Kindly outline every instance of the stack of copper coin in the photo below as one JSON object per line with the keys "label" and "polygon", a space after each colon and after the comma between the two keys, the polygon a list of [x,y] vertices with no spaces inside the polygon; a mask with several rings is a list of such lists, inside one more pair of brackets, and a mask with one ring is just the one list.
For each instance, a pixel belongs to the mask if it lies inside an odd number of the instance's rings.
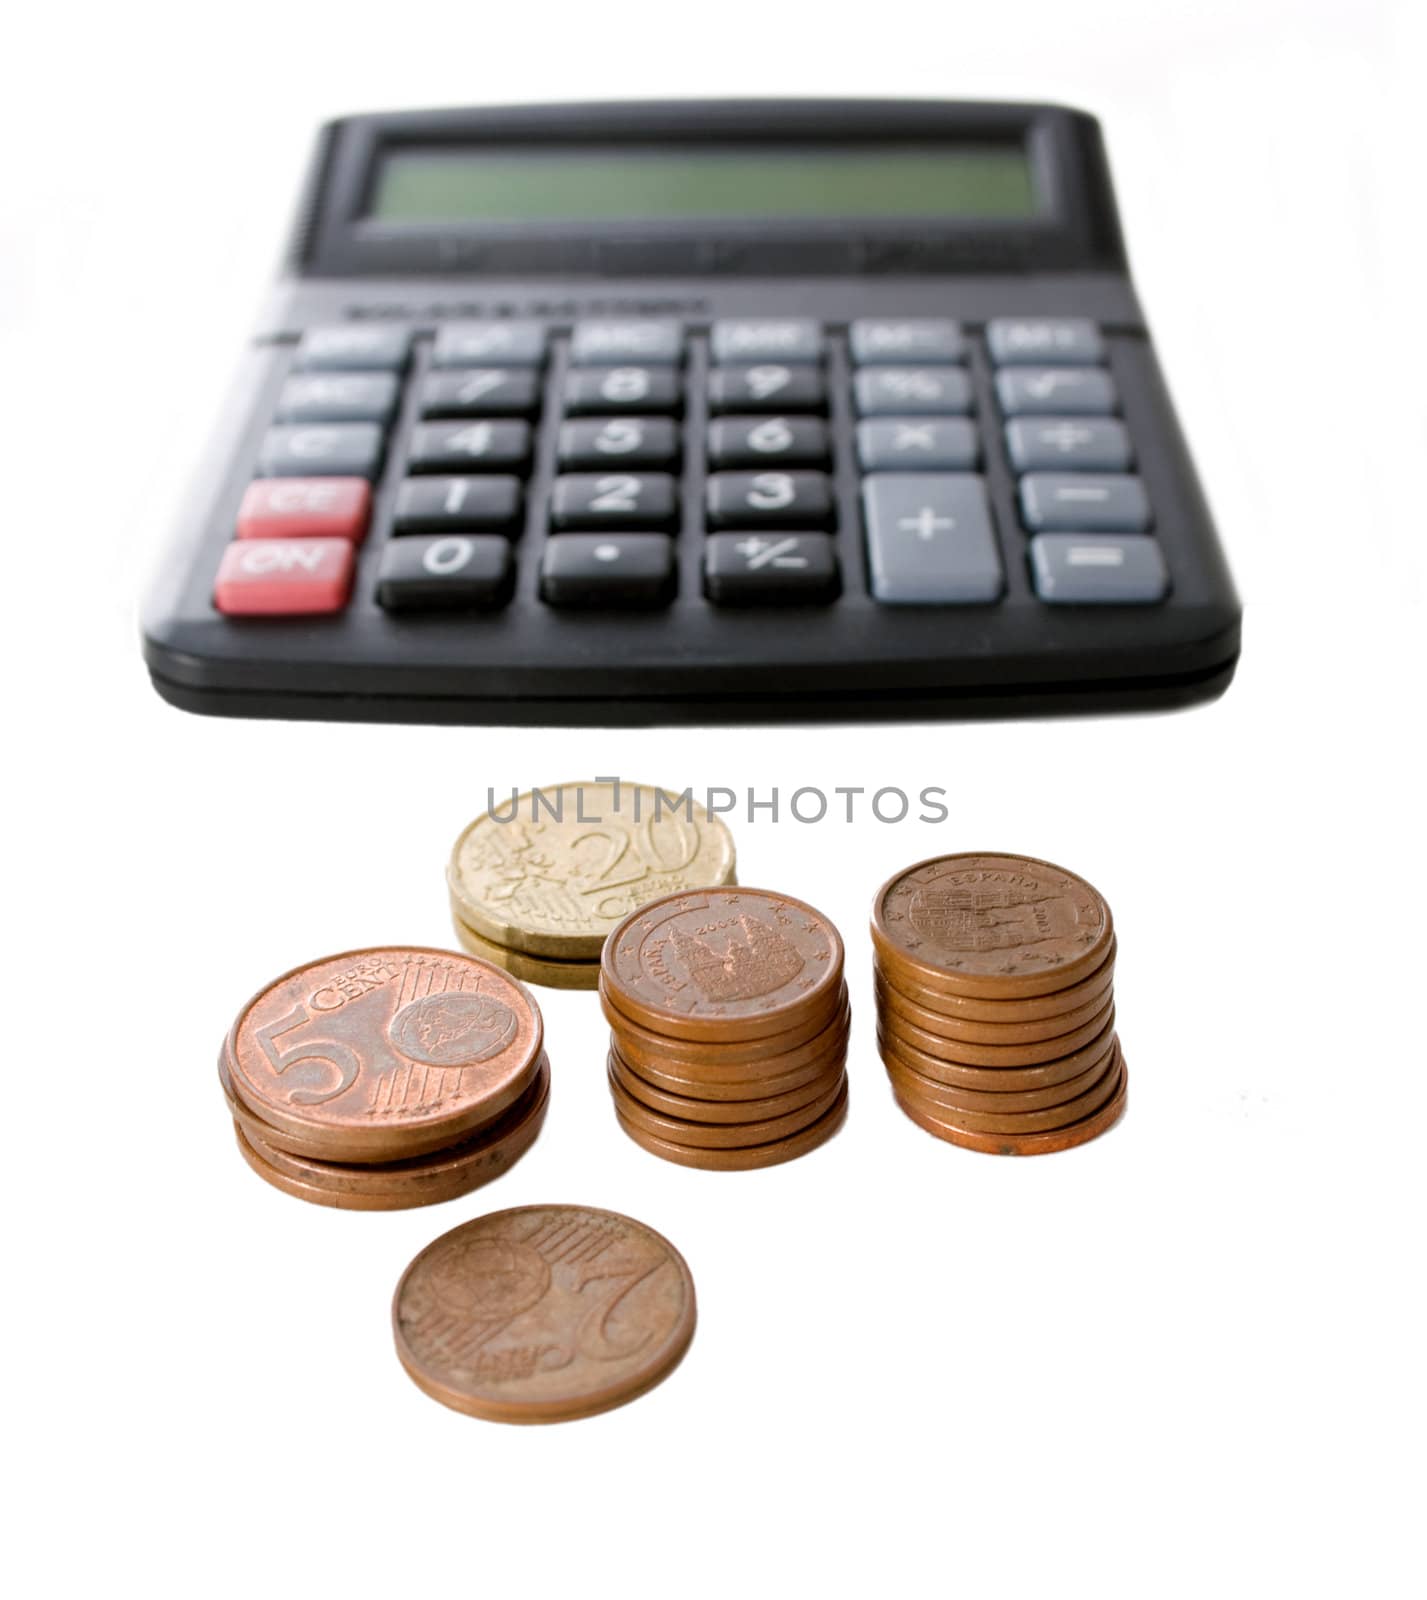
{"label": "stack of copper coin", "polygon": [[562,988],[593,989],[598,985],[600,952],[607,934],[640,905],[671,893],[735,882],[734,844],[726,826],[686,794],[620,781],[562,784],[526,792],[481,815],[463,831],[452,850],[447,876],[454,927],[464,948],[527,982]]}
{"label": "stack of copper coin", "polygon": [[1115,1028],[1113,993],[1115,938],[1109,907],[1090,885],[1070,872],[1040,860],[997,854],[966,854],[926,860],[892,877],[877,894],[872,914],[879,1047],[898,1103],[914,1123],[950,1143],[996,1154],[1043,1154],[1086,1142],[1112,1126],[1125,1107],[1127,1075]]}
{"label": "stack of copper coin", "polygon": [[620,1125],[636,1143],[672,1162],[714,1170],[743,1170],[785,1162],[822,1144],[838,1130],[846,1116],[849,1015],[841,939],[830,921],[802,902],[766,890],[727,888],[668,896],[644,906],[612,932],[604,948],[600,976],[601,1002],[611,1030],[608,1078]]}
{"label": "stack of copper coin", "polygon": [[346,953],[295,969],[266,986],[241,1010],[226,1039],[218,1070],[241,1152],[252,1169],[276,1188],[316,1204],[355,1210],[390,1210],[435,1203],[463,1195],[498,1176],[530,1146],[543,1123],[550,1087],[539,1008],[521,985],[500,969],[469,956],[425,948],[379,948]]}

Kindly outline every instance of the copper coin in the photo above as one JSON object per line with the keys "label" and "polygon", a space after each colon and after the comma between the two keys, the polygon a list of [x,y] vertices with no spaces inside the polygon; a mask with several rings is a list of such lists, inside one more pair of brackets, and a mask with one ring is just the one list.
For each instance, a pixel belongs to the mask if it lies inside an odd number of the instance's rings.
{"label": "copper coin", "polygon": [[965,1131],[1017,1135],[1047,1131],[1070,1125],[1091,1115],[1107,1101],[1118,1087],[1119,1069],[1118,1056],[1112,1056],[1112,1060],[1092,1084],[1061,1104],[1031,1110],[991,1112],[948,1108],[930,1097],[905,1088],[906,1080],[894,1081],[894,1094],[904,1104],[913,1104],[930,1115],[954,1124]]}
{"label": "copper coin", "polygon": [[829,1012],[814,1014],[793,1028],[753,1039],[724,1042],[692,1041],[662,1035],[639,1024],[616,1007],[602,986],[599,994],[602,1011],[613,1032],[630,1045],[630,1059],[639,1055],[692,1072],[709,1066],[730,1070],[776,1058],[790,1057],[799,1050],[813,1051],[818,1040],[840,1021],[850,1016],[849,994],[845,982],[840,985]]}
{"label": "copper coin", "polygon": [[1071,1032],[1036,1044],[1000,1047],[947,1040],[918,1028],[884,1008],[879,1014],[879,1024],[885,1033],[928,1054],[963,1065],[979,1066],[990,1069],[1017,1068],[1042,1064],[1070,1055],[1098,1036],[1114,1017],[1113,1001],[1106,1000],[1095,1017]]}
{"label": "copper coin", "polygon": [[963,1065],[930,1055],[891,1036],[879,1027],[877,1036],[878,1046],[884,1060],[891,1055],[923,1076],[951,1086],[990,1091],[1023,1091],[1049,1087],[1072,1079],[1100,1060],[1114,1047],[1115,1035],[1111,1024],[1085,1046],[1071,1055],[1038,1066],[1021,1068],[983,1068]]}
{"label": "copper coin", "polygon": [[983,1044],[994,1047],[1041,1043],[1065,1035],[1102,1014],[1111,1001],[1107,991],[1081,1006],[1052,1017],[1035,1021],[995,1023],[949,1018],[902,995],[888,982],[879,976],[873,982],[877,1002],[895,1015],[925,1032],[946,1039],[956,1045],[963,1043]]}
{"label": "copper coin", "polygon": [[682,1120],[651,1111],[623,1090],[611,1071],[609,1079],[611,1093],[620,1119],[656,1136],[695,1148],[706,1149],[739,1149],[768,1144],[796,1134],[826,1113],[843,1092],[845,1077],[840,1072],[815,1100],[795,1110],[762,1121],[737,1124],[709,1124]]}
{"label": "copper coin", "polygon": [[997,1023],[1037,1021],[1059,1016],[1082,1005],[1103,994],[1114,980],[1116,941],[1112,935],[1108,953],[1101,965],[1085,978],[1063,990],[1032,998],[988,1000],[926,988],[908,969],[891,971],[874,951],[874,974],[895,988],[899,994],[945,1017],[972,1022]]}
{"label": "copper coin", "polygon": [[397,1209],[444,1202],[468,1193],[500,1176],[531,1146],[543,1123],[549,1102],[549,1068],[543,1064],[527,1094],[490,1126],[448,1150],[406,1161],[360,1166],[343,1165],[294,1156],[264,1143],[248,1124],[234,1120],[240,1136],[268,1169],[291,1181],[290,1193],[341,1208],[354,1196],[373,1202],[372,1208]]}
{"label": "copper coin", "polygon": [[685,1069],[669,1070],[652,1061],[634,1061],[624,1054],[624,1040],[612,1034],[613,1046],[626,1065],[646,1082],[670,1094],[716,1103],[740,1103],[795,1091],[825,1076],[830,1069],[845,1061],[850,1030],[845,1021],[834,1030],[828,1030],[826,1043],[818,1055],[809,1055],[799,1066],[776,1072],[764,1072],[755,1064],[745,1065],[742,1070],[756,1075],[748,1078],[708,1080],[684,1075]]}
{"label": "copper coin", "polygon": [[752,1170],[784,1163],[808,1153],[827,1141],[838,1132],[846,1118],[847,1091],[845,1086],[835,1104],[817,1122],[788,1138],[743,1149],[701,1149],[653,1135],[616,1113],[621,1128],[635,1143],[666,1160],[689,1167],[720,1171]]}
{"label": "copper coin", "polygon": [[843,945],[832,923],[805,903],[767,890],[733,887],[669,896],[646,905],[623,922],[607,939],[602,956],[602,986],[617,1009],[650,1031],[687,1039],[719,1041],[754,1039],[791,1028],[815,1016],[832,1013],[842,981]]}
{"label": "copper coin", "polygon": [[581,1206],[545,1205],[502,1211],[472,1220],[433,1241],[410,1263],[397,1286],[392,1307],[396,1350],[406,1372],[427,1395],[456,1410],[490,1420],[524,1423],[570,1420],[617,1407],[651,1388],[671,1372],[689,1346],[696,1320],[695,1292],[688,1266],[677,1250],[651,1227],[616,1213]]}
{"label": "copper coin", "polygon": [[874,899],[871,932],[880,957],[892,971],[905,971],[928,988],[989,999],[1031,997],[1053,993],[1085,978],[1106,959],[1113,931],[1109,908],[1099,894],[1080,877],[1038,859],[994,853],[969,853],[939,857],[918,863],[886,881]]}
{"label": "copper coin", "polygon": [[264,1122],[285,1134],[324,1146],[310,1153],[345,1161],[398,1160],[442,1148],[496,1116],[526,1091],[543,1046],[539,1007],[521,984],[491,964],[466,955],[433,949],[399,947],[353,951],[292,970],[259,992],[239,1013],[225,1044],[225,1061],[234,1097]]}
{"label": "copper coin", "polygon": [[778,1094],[737,1100],[713,1100],[669,1092],[645,1079],[622,1059],[616,1047],[610,1050],[609,1067],[611,1075],[625,1093],[653,1112],[688,1122],[711,1124],[726,1124],[765,1120],[797,1110],[822,1096],[826,1088],[840,1077],[845,1065],[845,1054],[828,1057],[828,1064],[806,1083]]}
{"label": "copper coin", "polygon": [[459,942],[468,953],[489,961],[523,982],[564,990],[595,990],[599,980],[599,964],[597,960],[561,960],[550,957],[534,956],[498,945],[482,937],[458,918],[452,919]]}
{"label": "copper coin", "polygon": [[962,1111],[997,1113],[1032,1111],[1063,1104],[1098,1081],[1108,1068],[1114,1052],[1108,1049],[1100,1059],[1084,1071],[1063,1082],[1028,1090],[976,1090],[963,1087],[952,1087],[926,1076],[907,1065],[889,1051],[883,1055],[884,1067],[895,1090],[910,1099],[944,1111],[953,1116]]}
{"label": "copper coin", "polygon": [[1088,1142],[1109,1129],[1123,1113],[1127,1097],[1127,1070],[1121,1060],[1119,1086],[1112,1098],[1095,1113],[1070,1126],[1052,1131],[1020,1136],[981,1133],[961,1128],[898,1099],[899,1106],[911,1121],[937,1137],[961,1147],[998,1155],[1032,1155],[1055,1152]]}

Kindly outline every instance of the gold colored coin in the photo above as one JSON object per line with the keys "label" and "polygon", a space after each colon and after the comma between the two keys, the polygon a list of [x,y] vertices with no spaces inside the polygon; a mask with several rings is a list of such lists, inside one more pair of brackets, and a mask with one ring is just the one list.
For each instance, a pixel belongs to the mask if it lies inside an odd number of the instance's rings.
{"label": "gold colored coin", "polygon": [[665,896],[722,886],[734,881],[735,855],[732,838],[724,823],[683,793],[620,781],[571,783],[531,791],[475,819],[456,840],[447,872],[454,913],[474,934],[508,950],[567,961],[598,959],[606,935],[642,905]]}
{"label": "gold colored coin", "polygon": [[525,983],[565,990],[595,990],[598,986],[600,968],[598,960],[560,960],[555,958],[534,956],[497,945],[484,938],[455,916],[453,922],[460,943],[466,951],[491,962]]}

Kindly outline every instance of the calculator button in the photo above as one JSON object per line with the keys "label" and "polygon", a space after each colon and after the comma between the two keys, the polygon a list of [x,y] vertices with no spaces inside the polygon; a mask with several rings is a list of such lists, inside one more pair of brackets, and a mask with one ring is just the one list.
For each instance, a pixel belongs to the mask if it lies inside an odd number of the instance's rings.
{"label": "calculator button", "polygon": [[393,373],[338,373],[293,376],[287,379],[279,394],[274,418],[281,422],[333,422],[370,421],[384,424],[390,421],[397,403],[398,381]]}
{"label": "calculator button", "polygon": [[405,327],[372,325],[337,325],[312,328],[304,333],[298,345],[294,361],[294,368],[305,371],[400,371],[406,366],[411,346],[411,331]]}
{"label": "calculator button", "polygon": [[947,319],[913,319],[893,320],[865,319],[852,322],[850,329],[850,348],[853,361],[860,365],[883,363],[958,363],[965,358],[966,349],[964,337],[958,323]]}
{"label": "calculator button", "polygon": [[759,363],[750,365],[719,367],[710,371],[708,395],[711,409],[716,412],[766,412],[772,407],[788,411],[825,411],[827,403],[827,392],[822,369],[816,366],[773,363]]}
{"label": "calculator button", "polygon": [[539,323],[520,321],[454,322],[438,328],[432,356],[433,365],[437,367],[476,367],[494,365],[537,367],[544,362],[547,338],[545,330]]}
{"label": "calculator button", "polygon": [[635,467],[662,467],[674,465],[678,461],[679,441],[675,424],[666,417],[617,417],[602,421],[574,421],[561,424],[558,443],[559,462],[565,467],[599,469],[615,463]]}
{"label": "calculator button", "polygon": [[972,402],[971,382],[966,372],[956,367],[907,367],[866,368],[856,373],[853,381],[857,410],[861,415],[934,414],[970,412]]}
{"label": "calculator button", "polygon": [[678,506],[674,477],[664,473],[586,473],[561,476],[554,481],[549,518],[554,529],[586,529],[612,525],[624,529],[666,529],[674,522]]}
{"label": "calculator button", "polygon": [[461,473],[484,467],[496,470],[524,468],[530,457],[530,428],[526,422],[518,420],[482,421],[419,424],[412,430],[408,466],[414,472]]}
{"label": "calculator button", "polygon": [[246,489],[237,515],[236,532],[238,539],[299,538],[343,538],[359,544],[367,533],[371,501],[370,484],[363,478],[280,478],[253,481]]}
{"label": "calculator button", "polygon": [[903,417],[866,419],[857,425],[858,460],[865,471],[910,470],[970,470],[976,467],[980,459],[979,437],[975,424],[966,418]]}
{"label": "calculator button", "polygon": [[1050,469],[1121,471],[1132,465],[1132,451],[1127,430],[1118,419],[1060,416],[1041,418],[1016,418],[1005,424],[1006,447],[1013,467],[1020,472]]}
{"label": "calculator button", "polygon": [[817,322],[809,319],[765,319],[716,320],[711,329],[711,348],[714,361],[721,363],[756,362],[760,361],[815,362],[821,358],[823,345],[822,329]]}
{"label": "calculator button", "polygon": [[354,544],[346,538],[238,540],[227,547],[221,560],[214,591],[214,605],[222,614],[235,616],[317,615],[341,611],[349,598],[355,561]]}
{"label": "calculator button", "polygon": [[827,465],[831,457],[827,426],[821,418],[807,416],[720,417],[709,424],[708,451],[710,464],[715,467],[755,467],[770,463],[814,467]]}
{"label": "calculator button", "polygon": [[571,414],[627,413],[631,410],[673,412],[679,409],[682,397],[681,377],[677,369],[670,366],[614,366],[573,370],[565,377],[564,408]]}
{"label": "calculator button", "polygon": [[996,388],[1001,407],[1008,415],[1109,414],[1116,409],[1116,391],[1110,375],[1100,368],[1012,367],[996,374]]}
{"label": "calculator button", "polygon": [[324,425],[278,425],[267,429],[259,450],[258,474],[267,477],[290,476],[375,477],[379,471],[383,450],[383,431],[373,423],[333,423]]}
{"label": "calculator button", "polygon": [[1020,488],[1022,515],[1026,526],[1035,531],[1143,532],[1150,526],[1150,507],[1140,478],[1124,474],[1110,475],[1036,473],[1022,478]]}
{"label": "calculator button", "polygon": [[426,417],[450,417],[530,416],[540,408],[540,377],[532,369],[491,367],[432,372],[423,380],[420,398],[420,413]]}
{"label": "calculator button", "polygon": [[712,535],[706,542],[704,566],[705,587],[708,598],[718,605],[793,603],[832,599],[839,591],[839,569],[833,540],[824,533],[727,533]]}
{"label": "calculator button", "polygon": [[480,530],[514,530],[519,520],[523,493],[518,477],[491,474],[487,476],[436,476],[406,479],[399,485],[392,519],[394,532],[399,535]]}
{"label": "calculator button", "polygon": [[1100,333],[1093,321],[1081,318],[1047,319],[1004,318],[992,320],[987,327],[987,339],[992,360],[999,364],[1093,364],[1104,360],[1104,348]]}
{"label": "calculator button", "polygon": [[1162,601],[1169,589],[1168,572],[1158,542],[1148,536],[1056,533],[1039,535],[1030,542],[1030,562],[1035,591],[1042,600],[1052,604],[1147,604]]}
{"label": "calculator button", "polygon": [[662,534],[571,534],[553,536],[545,545],[541,570],[541,593],[546,602],[554,606],[645,606],[665,603],[672,597],[675,586],[674,542]]}
{"label": "calculator button", "polygon": [[992,602],[1002,594],[1004,577],[984,481],[975,474],[894,474],[871,475],[864,480],[863,493],[872,593],[877,600],[891,604],[951,604]]}
{"label": "calculator button", "polygon": [[682,359],[684,330],[677,321],[661,319],[583,321],[575,324],[571,346],[571,361],[577,365],[602,365],[636,363],[676,364]]}
{"label": "calculator button", "polygon": [[707,483],[707,522],[711,528],[830,527],[833,521],[834,507],[830,480],[825,474],[807,471],[768,471],[756,473],[724,472],[711,474]]}
{"label": "calculator button", "polygon": [[437,537],[409,538],[392,541],[383,551],[376,589],[376,602],[387,611],[488,609],[505,603],[513,591],[514,567],[509,542],[498,536],[448,534]]}

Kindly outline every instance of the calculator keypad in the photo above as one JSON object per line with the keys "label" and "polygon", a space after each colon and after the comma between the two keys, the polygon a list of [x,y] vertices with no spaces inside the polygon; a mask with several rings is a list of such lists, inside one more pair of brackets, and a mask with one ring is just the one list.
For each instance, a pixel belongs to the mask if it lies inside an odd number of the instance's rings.
{"label": "calculator keypad", "polygon": [[[280,389],[215,587],[214,605],[229,615],[318,614],[343,609],[388,453],[397,482],[378,502],[383,532],[374,599],[392,613],[499,608],[515,594],[523,528],[533,527],[538,596],[552,607],[661,606],[676,597],[682,539],[699,538],[703,598],[718,606],[830,603],[849,585],[841,564],[859,519],[871,598],[883,605],[989,606],[1008,593],[1007,560],[1018,543],[1034,596],[1051,605],[1157,603],[1170,581],[1099,327],[1077,318],[993,318],[978,339],[950,318],[856,318],[846,328],[847,379],[828,360],[830,332],[808,318],[717,319],[693,356],[690,331],[674,319],[629,317],[578,321],[563,344],[539,324],[512,319],[445,324],[411,382],[405,437],[389,438],[415,348],[409,329],[361,325],[309,330]],[[1015,499],[992,498],[987,478],[988,430],[999,431]],[[840,476],[849,466],[858,475],[855,509]],[[535,495],[527,483],[538,457],[544,464]],[[990,365],[990,399],[973,371]],[[1009,506],[1019,527],[997,529]]]}

